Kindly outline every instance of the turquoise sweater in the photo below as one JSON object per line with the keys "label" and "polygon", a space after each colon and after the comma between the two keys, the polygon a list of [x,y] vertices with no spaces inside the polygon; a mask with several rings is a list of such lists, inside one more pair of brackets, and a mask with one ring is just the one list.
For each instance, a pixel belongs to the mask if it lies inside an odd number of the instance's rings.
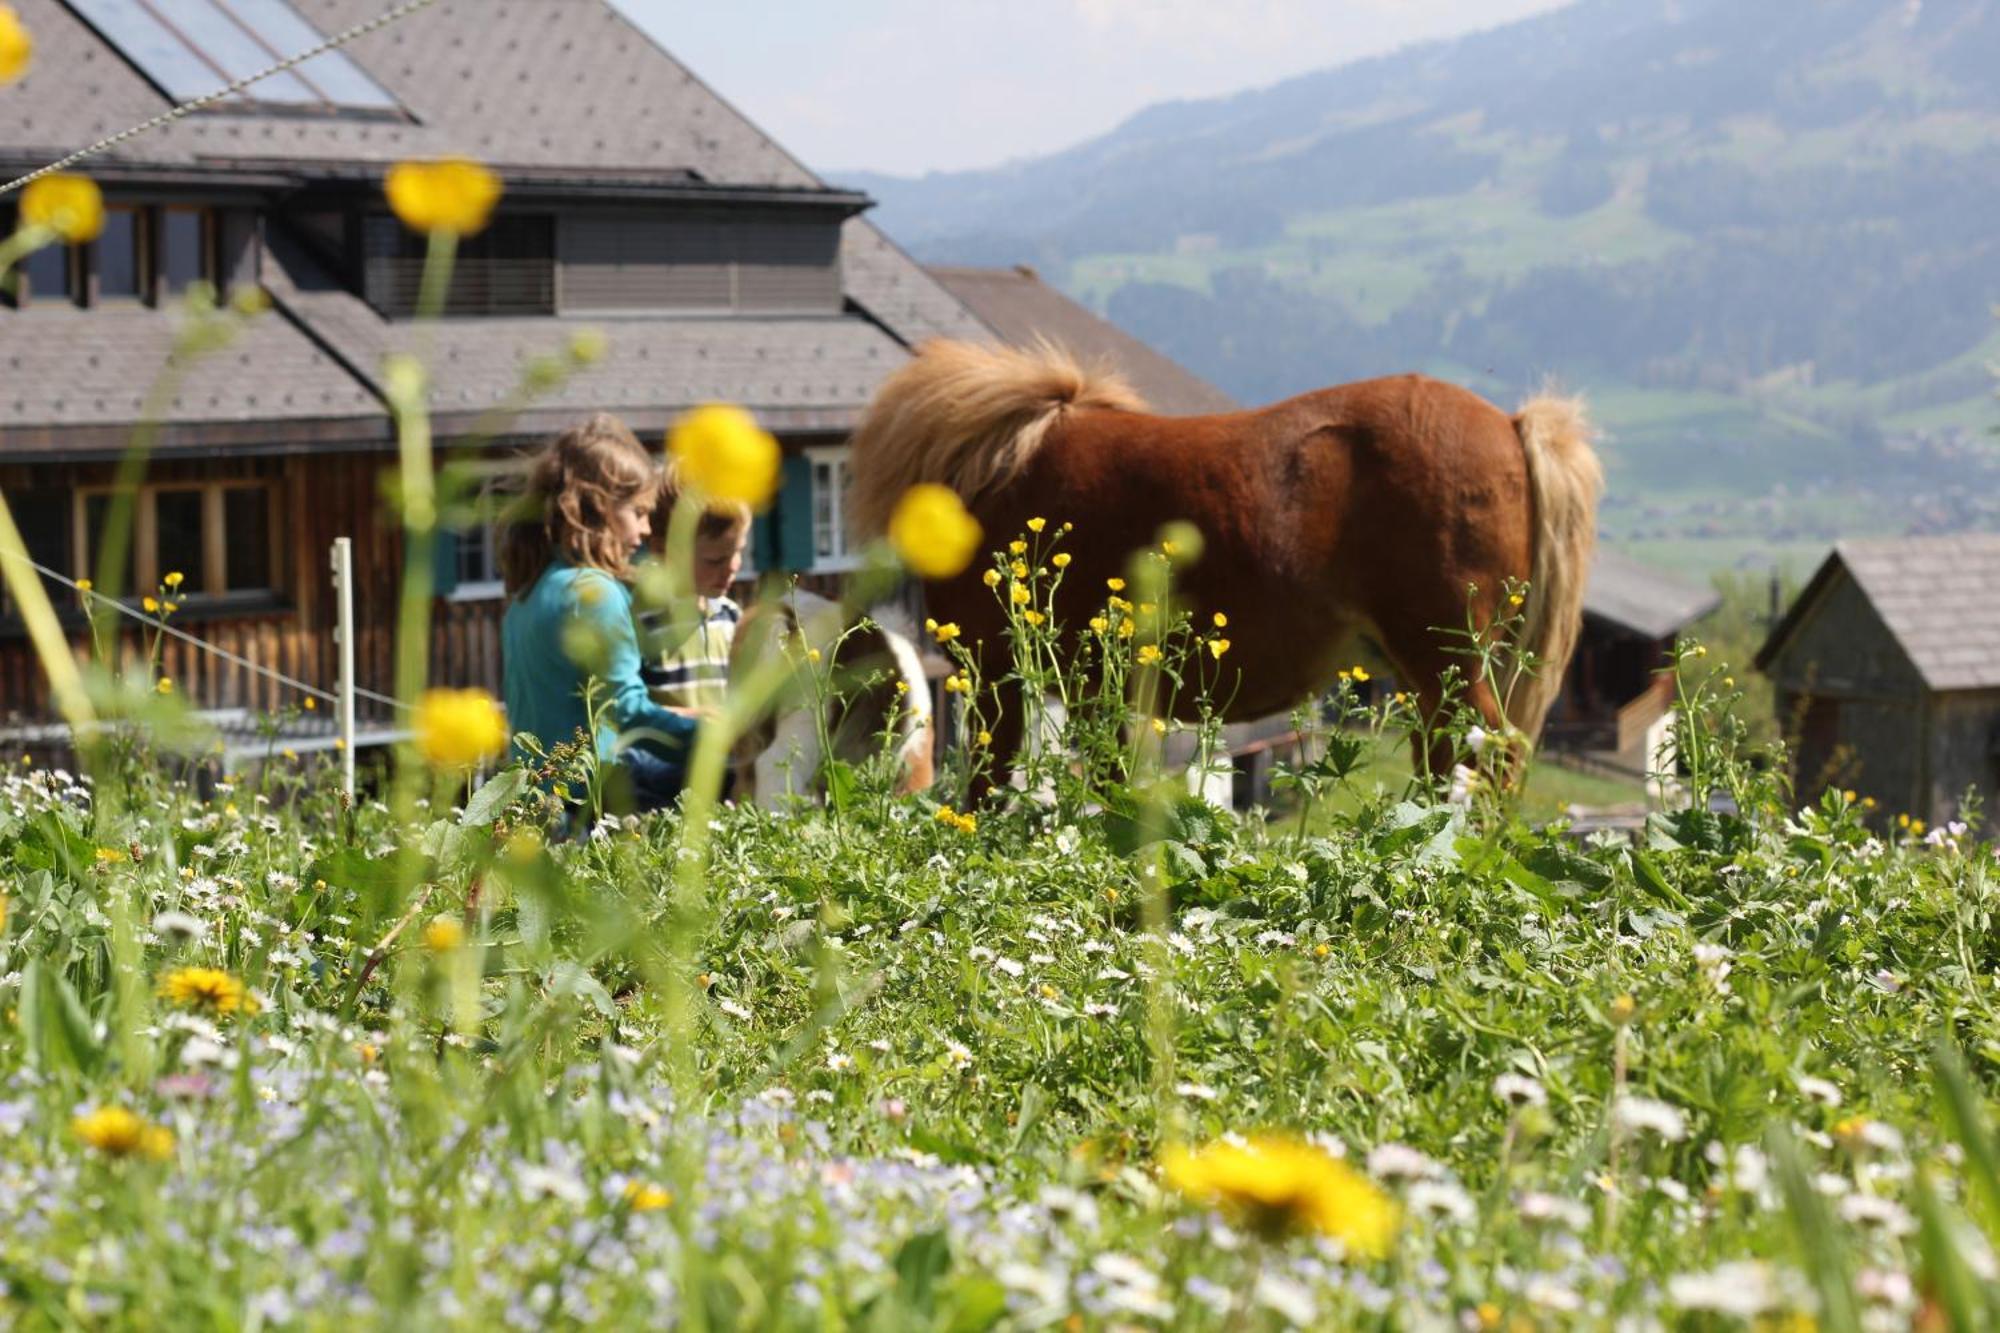
{"label": "turquoise sweater", "polygon": [[546,746],[568,741],[589,725],[581,691],[590,673],[571,659],[564,641],[574,625],[594,634],[601,650],[600,699],[609,705],[606,722],[594,736],[599,757],[608,760],[618,751],[620,735],[637,730],[653,731],[688,745],[697,723],[654,704],[640,675],[641,662],[629,587],[602,570],[576,566],[560,558],[551,562],[530,589],[507,606],[502,627],[504,698],[512,731],[531,733]]}

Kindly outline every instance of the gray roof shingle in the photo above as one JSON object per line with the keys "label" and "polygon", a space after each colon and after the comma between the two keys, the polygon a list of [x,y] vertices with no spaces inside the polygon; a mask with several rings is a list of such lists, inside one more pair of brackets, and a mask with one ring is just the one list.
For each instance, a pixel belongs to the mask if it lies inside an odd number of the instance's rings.
{"label": "gray roof shingle", "polygon": [[1961,534],[1950,536],[1841,542],[1828,562],[1839,561],[1867,597],[1932,690],[2000,688],[2000,534]]}
{"label": "gray roof shingle", "polygon": [[1584,604],[1586,613],[1655,639],[1671,636],[1720,605],[1720,597],[1711,589],[1677,578],[1599,545],[1586,587]]}

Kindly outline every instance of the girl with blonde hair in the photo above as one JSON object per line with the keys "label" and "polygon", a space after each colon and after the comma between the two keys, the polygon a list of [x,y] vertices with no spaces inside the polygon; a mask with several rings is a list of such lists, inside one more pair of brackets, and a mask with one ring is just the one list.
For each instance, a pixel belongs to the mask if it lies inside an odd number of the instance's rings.
{"label": "girl with blonde hair", "polygon": [[[526,492],[514,506],[499,552],[508,601],[502,628],[504,696],[512,729],[551,745],[590,735],[600,760],[615,766],[629,786],[634,807],[643,811],[671,804],[681,789],[697,720],[652,702],[643,679],[632,605],[632,557],[647,541],[661,485],[660,466],[620,419],[600,412],[555,438],[536,455],[529,470]],[[585,685],[595,678],[606,713],[593,733],[584,698]]]}

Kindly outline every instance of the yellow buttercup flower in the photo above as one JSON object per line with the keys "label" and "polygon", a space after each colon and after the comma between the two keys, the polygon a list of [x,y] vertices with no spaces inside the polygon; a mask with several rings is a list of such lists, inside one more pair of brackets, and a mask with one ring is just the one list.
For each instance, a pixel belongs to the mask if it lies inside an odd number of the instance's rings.
{"label": "yellow buttercup flower", "polygon": [[1122,592],[1126,586],[1126,581],[1121,577],[1111,577],[1106,579],[1106,585],[1109,590],[1114,593]]}
{"label": "yellow buttercup flower", "polygon": [[1361,683],[1367,682],[1370,678],[1370,674],[1360,665],[1356,665],[1351,670],[1351,676],[1354,681]]}
{"label": "yellow buttercup flower", "polygon": [[417,232],[449,232],[464,236],[483,230],[503,191],[500,178],[484,166],[465,158],[449,158],[435,161],[398,163],[389,170],[384,187],[393,212],[406,226]]}
{"label": "yellow buttercup flower", "polygon": [[677,421],[668,438],[668,450],[682,479],[708,496],[727,501],[740,502],[762,510],[778,489],[781,469],[781,449],[773,436],[761,428],[747,410],[732,405],[710,404],[695,408]]}
{"label": "yellow buttercup flower", "polygon": [[975,739],[977,745],[983,748],[991,745],[992,741],[992,737],[990,731],[982,729],[977,735]]}
{"label": "yellow buttercup flower", "polygon": [[1072,561],[1072,557],[1068,552],[1054,554],[1050,559],[1050,564],[1059,570],[1066,569]]}
{"label": "yellow buttercup flower", "polygon": [[56,173],[38,178],[23,189],[20,202],[20,220],[23,224],[47,227],[66,243],[80,244],[95,240],[103,230],[105,217],[101,192],[95,182],[84,176]]}
{"label": "yellow buttercup flower", "polygon": [[1151,728],[1155,735],[1160,736],[1164,736],[1167,732],[1167,724],[1162,718],[1155,718],[1151,719]]}
{"label": "yellow buttercup flower", "polygon": [[1027,550],[1027,544],[1024,540],[1016,539],[1010,542],[1008,549],[1012,555],[1019,556],[1025,554]]}
{"label": "yellow buttercup flower", "polygon": [[1016,560],[1009,565],[1009,571],[1015,579],[1025,579],[1028,575],[1028,568],[1024,561]]}
{"label": "yellow buttercup flower", "polygon": [[941,643],[949,642],[958,639],[961,633],[961,627],[954,622],[941,624],[932,623],[931,630],[936,640]]}
{"label": "yellow buttercup flower", "polygon": [[1024,613],[1024,620],[1031,626],[1040,626],[1044,621],[1045,617],[1042,612],[1035,610],[1029,610]]}
{"label": "yellow buttercup flower", "polygon": [[462,922],[451,916],[441,915],[431,919],[426,925],[423,932],[423,940],[426,948],[433,954],[447,954],[463,946],[465,934]]}
{"label": "yellow buttercup flower", "polygon": [[33,53],[33,39],[11,5],[0,4],[0,85],[10,83],[20,78],[29,66]]}
{"label": "yellow buttercup flower", "polygon": [[625,1199],[633,1212],[643,1212],[661,1210],[671,1205],[673,1198],[670,1192],[656,1185],[639,1181],[631,1181],[625,1188]]}
{"label": "yellow buttercup flower", "polygon": [[1397,1204],[1353,1167],[1310,1144],[1284,1135],[1260,1135],[1240,1144],[1221,1140],[1197,1151],[1170,1147],[1161,1160],[1167,1184],[1197,1203],[1223,1208],[1242,1224],[1269,1239],[1313,1231],[1337,1239],[1349,1255],[1376,1260],[1390,1253],[1401,1221]]}
{"label": "yellow buttercup flower", "polygon": [[1046,525],[1046,519],[1042,517],[1033,517],[1028,520],[1026,524],[1027,528],[1032,532],[1038,534],[1043,531]]}
{"label": "yellow buttercup flower", "polygon": [[162,1161],[172,1154],[175,1138],[169,1128],[149,1122],[128,1108],[111,1106],[97,1109],[75,1118],[72,1123],[73,1132],[78,1139],[96,1151],[115,1158],[141,1157]]}
{"label": "yellow buttercup flower", "polygon": [[1010,589],[1010,601],[1015,605],[1024,606],[1030,602],[1031,594],[1025,586],[1016,583]]}
{"label": "yellow buttercup flower", "polygon": [[1226,614],[1219,611],[1213,614],[1212,619],[1213,626],[1218,629],[1226,628],[1229,622]]}
{"label": "yellow buttercup flower", "polygon": [[156,614],[160,608],[160,602],[151,595],[142,597],[141,604],[143,610],[149,614]]}
{"label": "yellow buttercup flower", "polygon": [[988,569],[982,576],[982,582],[989,588],[995,588],[1000,582],[1002,577],[997,569]]}
{"label": "yellow buttercup flower", "polygon": [[507,722],[494,696],[481,689],[428,689],[419,702],[414,717],[415,744],[420,755],[434,769],[452,771],[469,769],[502,753],[508,740]]}
{"label": "yellow buttercup flower", "polygon": [[171,678],[162,676],[155,683],[156,693],[163,696],[173,693],[174,683]]}
{"label": "yellow buttercup flower", "polygon": [[227,1015],[241,1011],[246,1014],[257,1012],[256,1000],[248,995],[242,981],[219,969],[191,966],[177,969],[162,979],[159,986],[159,995],[175,1005],[219,1015]]}
{"label": "yellow buttercup flower", "polygon": [[173,571],[166,574],[163,579],[164,585],[170,590],[179,588],[184,581],[184,574],[179,571]]}
{"label": "yellow buttercup flower", "polygon": [[889,522],[888,536],[899,557],[912,572],[926,579],[946,579],[960,573],[971,562],[983,534],[980,524],[965,508],[959,496],[949,488],[929,482],[911,487],[899,500]]}
{"label": "yellow buttercup flower", "polygon": [[1214,638],[1209,641],[1208,646],[1213,657],[1218,661],[1229,651],[1231,644],[1227,638]]}
{"label": "yellow buttercup flower", "polygon": [[1137,650],[1136,659],[1141,665],[1157,665],[1162,659],[1162,655],[1158,646],[1153,644],[1144,644]]}
{"label": "yellow buttercup flower", "polygon": [[1100,634],[1106,633],[1109,628],[1109,622],[1107,618],[1102,616],[1092,617],[1088,624],[1090,629],[1094,632]]}

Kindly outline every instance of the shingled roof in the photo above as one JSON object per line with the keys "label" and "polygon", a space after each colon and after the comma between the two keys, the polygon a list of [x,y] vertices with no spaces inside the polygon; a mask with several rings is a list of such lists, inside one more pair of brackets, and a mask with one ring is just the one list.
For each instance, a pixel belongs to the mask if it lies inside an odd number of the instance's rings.
{"label": "shingled roof", "polygon": [[2000,688],[2000,534],[1961,534],[1933,537],[1839,542],[1769,637],[1757,658],[1758,667],[1766,669],[1834,582],[1842,577],[1854,580],[1928,687],[1936,691]]}
{"label": "shingled roof", "polygon": [[1586,614],[1655,640],[1673,635],[1716,608],[1721,598],[1711,589],[1686,581],[1600,545],[1597,549],[1585,592],[1584,607]]}
{"label": "shingled roof", "polygon": [[1203,415],[1237,410],[1240,405],[1229,395],[1040,280],[1032,267],[990,268],[933,266],[928,270],[1002,342],[1021,347],[1041,337],[1062,346],[1085,360],[1102,359],[1124,375],[1154,411],[1171,415]]}
{"label": "shingled roof", "polygon": [[[105,177],[170,173],[255,177],[267,186],[334,176],[374,180],[391,161],[459,153],[485,161],[513,182],[542,189],[648,185],[685,191],[746,189],[827,196],[835,193],[604,0],[436,0],[435,4],[352,42],[344,49],[410,113],[410,118],[202,112],[122,144],[85,167]],[[980,337],[986,330],[959,301],[863,218],[842,226],[841,271],[850,313],[813,319],[619,319],[610,329],[611,356],[548,407],[572,415],[578,406],[667,408],[720,396],[774,412],[780,429],[844,429],[906,347],[931,336]],[[384,419],[373,377],[401,328],[335,285],[305,283],[293,263],[267,261],[265,277],[285,317],[246,341],[217,389],[186,394],[175,419],[209,422],[358,415]],[[6,417],[15,449],[29,430],[127,422],[171,343],[172,311],[134,308],[0,318],[0,362],[15,385],[48,354],[59,361]],[[31,166],[161,113],[170,101],[61,0],[14,0],[38,44],[31,72],[0,99],[0,161]],[[440,415],[492,406],[513,382],[518,357],[559,346],[578,321],[560,318],[452,322],[435,343]],[[382,14],[386,0],[292,0],[301,14],[328,35]],[[101,375],[75,368],[78,347],[99,346]],[[295,400],[289,406],[257,388],[284,382]]]}

